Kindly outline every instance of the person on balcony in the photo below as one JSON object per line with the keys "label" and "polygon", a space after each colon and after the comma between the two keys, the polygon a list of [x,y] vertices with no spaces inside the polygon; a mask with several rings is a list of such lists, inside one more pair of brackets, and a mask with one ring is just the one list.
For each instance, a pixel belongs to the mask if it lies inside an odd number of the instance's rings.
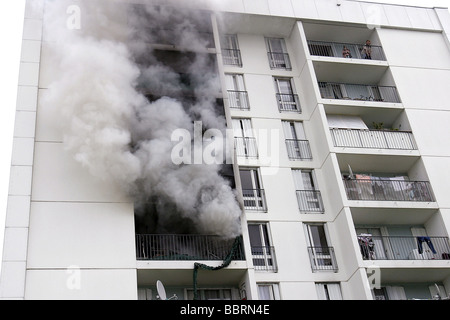
{"label": "person on balcony", "polygon": [[343,49],[342,54],[344,58],[352,58],[352,56],[350,50],[345,46],[343,46]]}
{"label": "person on balcony", "polygon": [[364,44],[363,48],[361,52],[361,56],[362,54],[363,59],[372,59],[371,54],[372,49],[371,46],[371,41],[369,40],[367,40],[365,46]]}

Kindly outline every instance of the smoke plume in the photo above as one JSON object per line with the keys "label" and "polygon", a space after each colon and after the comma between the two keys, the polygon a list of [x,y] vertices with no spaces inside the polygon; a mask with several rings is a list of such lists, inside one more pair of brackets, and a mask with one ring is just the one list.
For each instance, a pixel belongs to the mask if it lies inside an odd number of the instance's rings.
{"label": "smoke plume", "polygon": [[[94,176],[120,185],[134,201],[137,221],[145,232],[164,233],[192,233],[213,234],[225,237],[234,237],[240,234],[240,208],[230,181],[220,173],[225,168],[220,164],[173,164],[171,153],[175,143],[170,138],[175,129],[184,129],[194,136],[193,121],[200,121],[205,129],[214,128],[224,132],[226,123],[218,102],[220,83],[215,66],[215,58],[206,48],[212,44],[202,31],[210,25],[209,15],[185,8],[179,9],[167,6],[135,5],[90,0],[79,3],[81,23],[79,28],[68,28],[67,2],[63,1],[46,2],[45,32],[54,57],[53,63],[61,70],[42,101],[59,115],[58,121],[64,133],[64,144],[68,152]],[[158,42],[159,47],[150,45]]]}

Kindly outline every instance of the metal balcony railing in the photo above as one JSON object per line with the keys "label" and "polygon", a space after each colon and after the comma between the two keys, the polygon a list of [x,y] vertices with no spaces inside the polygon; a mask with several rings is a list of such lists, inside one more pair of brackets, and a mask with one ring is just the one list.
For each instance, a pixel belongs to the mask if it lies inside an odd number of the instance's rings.
{"label": "metal balcony railing", "polygon": [[[136,234],[136,254],[137,260],[224,260],[230,252],[236,239],[225,240],[217,236],[209,235],[187,235],[157,234]],[[242,238],[232,260],[245,260],[244,250],[242,243]]]}
{"label": "metal balcony railing", "polygon": [[266,202],[264,189],[243,189],[242,192],[243,192],[243,196],[244,208],[248,210],[264,212],[267,211],[267,207]]}
{"label": "metal balcony railing", "polygon": [[369,148],[386,149],[411,150],[416,150],[417,148],[412,132],[406,131],[378,130],[349,129],[347,128],[330,128],[330,131],[334,146],[339,147]]}
{"label": "metal balcony railing", "polygon": [[[308,43],[309,51],[311,55],[319,56],[332,57],[350,58],[359,59],[367,59],[362,53],[365,44],[344,43],[338,42],[329,42],[308,40],[307,43]],[[376,60],[387,61],[383,50],[381,46],[373,45],[370,46],[371,52],[371,60]]]}
{"label": "metal balcony railing", "polygon": [[286,143],[288,156],[290,160],[312,160],[312,155],[309,142],[308,140],[288,139],[286,139]]}
{"label": "metal balcony railing", "polygon": [[247,91],[242,91],[228,90],[228,95],[230,104],[230,108],[244,110],[249,110],[250,108],[249,100],[248,99],[248,95]]}
{"label": "metal balcony railing", "polygon": [[364,260],[450,260],[450,246],[448,237],[435,237],[437,236],[427,237],[421,236],[417,237],[411,236],[375,236],[368,234],[358,235],[358,243],[360,247],[361,255]]}
{"label": "metal balcony railing", "polygon": [[370,101],[396,103],[400,103],[401,101],[396,88],[397,87],[391,86],[367,85],[359,84],[339,83],[329,82],[318,82],[322,99],[341,99],[345,100]]}
{"label": "metal balcony railing", "polygon": [[289,55],[288,53],[280,52],[268,52],[269,63],[271,69],[279,69],[292,70],[291,62],[290,61]]}
{"label": "metal balcony railing", "polygon": [[308,247],[308,251],[310,259],[313,272],[318,271],[330,271],[337,272],[338,268],[336,259],[334,249],[333,247]]}
{"label": "metal balcony railing", "polygon": [[252,137],[235,137],[235,141],[236,153],[237,156],[249,158],[257,158],[258,156],[256,139]]}
{"label": "metal balcony railing", "polygon": [[253,263],[255,270],[260,271],[267,271],[276,272],[278,271],[275,253],[275,250],[273,246],[252,246],[251,249]]}
{"label": "metal balcony railing", "polygon": [[301,108],[298,95],[296,94],[286,94],[278,93],[276,94],[278,105],[279,111],[282,112],[296,112],[301,113]]}
{"label": "metal balcony railing", "polygon": [[324,208],[322,199],[320,191],[316,190],[296,190],[296,192],[299,208],[301,213],[324,213]]}
{"label": "metal balcony railing", "polygon": [[226,65],[231,65],[235,66],[242,67],[242,62],[241,53],[239,49],[222,49],[223,64]]}
{"label": "metal balcony railing", "polygon": [[431,191],[431,187],[429,181],[410,181],[398,180],[367,176],[362,179],[343,179],[348,199],[351,200],[358,200],[393,201],[406,201],[429,202],[435,201]]}

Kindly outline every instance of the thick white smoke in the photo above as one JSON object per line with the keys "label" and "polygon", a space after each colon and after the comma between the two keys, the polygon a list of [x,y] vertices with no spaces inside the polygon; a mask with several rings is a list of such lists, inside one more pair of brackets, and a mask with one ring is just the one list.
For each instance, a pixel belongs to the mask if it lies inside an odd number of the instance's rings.
{"label": "thick white smoke", "polygon": [[[79,29],[67,28],[67,9],[69,4],[61,0],[46,4],[46,37],[51,40],[52,55],[61,72],[50,86],[43,102],[60,115],[58,121],[64,131],[64,144],[69,152],[96,177],[117,183],[134,199],[137,213],[144,219],[151,219],[154,232],[184,232],[188,229],[193,232],[231,237],[239,236],[241,211],[229,182],[220,175],[221,166],[205,164],[175,165],[171,158],[171,153],[174,146],[171,136],[174,130],[183,129],[193,132],[193,121],[202,121],[205,127],[225,130],[225,119],[215,111],[216,96],[220,89],[217,75],[211,69],[209,55],[194,53],[185,71],[191,75],[194,97],[191,104],[176,98],[183,95],[184,85],[178,72],[169,66],[161,64],[146,45],[154,35],[146,31],[156,29],[178,37],[177,45],[188,52],[204,51],[206,44],[193,23],[192,16],[184,16],[183,11],[160,7],[157,15],[153,13],[154,7],[143,6],[153,21],[121,4],[99,1],[87,1],[80,4],[81,25]],[[141,88],[162,94],[154,101],[150,102],[142,92]],[[166,28],[168,22],[174,22],[174,28]]]}

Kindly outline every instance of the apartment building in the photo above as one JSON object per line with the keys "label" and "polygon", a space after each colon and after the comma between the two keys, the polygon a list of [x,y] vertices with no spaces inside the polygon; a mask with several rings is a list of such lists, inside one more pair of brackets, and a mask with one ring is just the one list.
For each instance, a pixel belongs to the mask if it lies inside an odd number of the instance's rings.
{"label": "apartment building", "polygon": [[[161,280],[170,299],[293,300],[381,300],[446,298],[450,293],[450,204],[448,195],[450,155],[448,144],[450,114],[446,95],[450,79],[450,16],[447,8],[426,8],[346,0],[251,0],[214,2],[194,1],[188,5],[172,1],[100,1],[93,6],[83,2],[61,1],[54,9],[50,2],[28,0],[26,9],[0,291],[2,299],[160,299],[156,283]],[[199,137],[214,129],[224,134],[232,152],[214,170],[203,163],[199,170],[194,164],[160,166],[174,150],[163,143],[178,126]],[[236,203],[230,203],[229,189],[236,195]],[[229,215],[239,206],[239,215]]]}

